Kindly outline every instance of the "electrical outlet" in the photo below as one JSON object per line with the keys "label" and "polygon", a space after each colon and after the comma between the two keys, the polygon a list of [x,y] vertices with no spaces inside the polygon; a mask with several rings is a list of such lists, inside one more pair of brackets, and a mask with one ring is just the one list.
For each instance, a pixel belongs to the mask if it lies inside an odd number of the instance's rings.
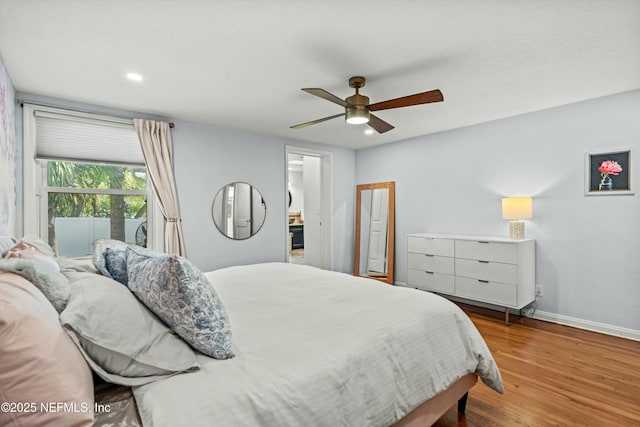
{"label": "electrical outlet", "polygon": [[543,285],[539,284],[537,284],[535,288],[535,295],[541,297],[543,296]]}

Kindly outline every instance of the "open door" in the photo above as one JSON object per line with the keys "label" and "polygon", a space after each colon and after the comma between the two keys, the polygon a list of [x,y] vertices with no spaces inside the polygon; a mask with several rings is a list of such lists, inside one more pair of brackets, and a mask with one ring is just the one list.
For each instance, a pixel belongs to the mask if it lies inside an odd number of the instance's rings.
{"label": "open door", "polygon": [[[332,269],[332,229],[331,224],[332,202],[332,183],[331,170],[332,158],[330,154],[301,148],[287,147],[287,181],[285,197],[287,204],[287,254],[286,259],[290,262],[302,263],[325,269]],[[291,251],[300,252],[300,245],[299,241],[301,234],[303,239],[303,259],[291,256]]]}

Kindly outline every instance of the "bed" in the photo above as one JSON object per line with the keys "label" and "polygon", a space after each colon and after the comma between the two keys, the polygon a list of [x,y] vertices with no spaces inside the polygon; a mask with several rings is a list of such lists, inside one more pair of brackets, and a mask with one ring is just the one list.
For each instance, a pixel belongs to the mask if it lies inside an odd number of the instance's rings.
{"label": "bed", "polygon": [[[224,304],[231,326],[234,356],[225,360],[215,359],[196,352],[193,366],[140,385],[110,386],[109,381],[96,380],[96,404],[108,404],[109,411],[95,411],[96,425],[162,427],[181,425],[268,426],[429,426],[458,401],[462,412],[467,392],[479,380],[499,393],[503,392],[500,373],[486,344],[468,317],[454,304],[433,294],[307,266],[283,263],[267,263],[232,267],[204,273]],[[95,273],[74,273],[85,279],[96,280]],[[95,360],[85,357],[96,373]]]}

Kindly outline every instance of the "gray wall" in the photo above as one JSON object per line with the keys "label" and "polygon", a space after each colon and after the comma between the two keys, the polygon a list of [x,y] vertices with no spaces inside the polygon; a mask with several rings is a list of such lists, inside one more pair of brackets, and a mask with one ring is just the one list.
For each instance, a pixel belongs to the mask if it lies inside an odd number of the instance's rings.
{"label": "gray wall", "polygon": [[[311,144],[294,140],[271,137],[188,122],[175,121],[176,125],[172,132],[174,151],[174,168],[187,255],[201,270],[206,271],[233,265],[285,260],[288,217],[285,204],[286,179],[285,148],[288,145],[332,153],[333,160],[333,266],[336,271],[351,272],[353,267],[354,150]],[[224,185],[234,181],[244,181],[254,185],[264,196],[267,207],[266,220],[260,232],[250,239],[237,241],[226,238],[216,228],[211,215],[211,205],[218,190]],[[25,101],[123,117],[136,117],[169,120],[165,118],[99,106],[89,105],[30,94],[18,93],[17,98]],[[17,161],[18,233],[22,234],[22,109],[18,107],[16,111],[17,138],[19,155]]]}
{"label": "gray wall", "polygon": [[[529,195],[534,196],[534,218],[526,221],[527,235],[537,239],[537,282],[544,286],[544,296],[537,301],[539,310],[640,331],[640,180],[636,170],[633,178],[634,196],[584,197],[584,152],[609,148],[635,147],[634,164],[640,160],[640,90],[418,138],[356,152],[185,122],[177,122],[173,132],[176,179],[188,255],[203,271],[238,264],[285,260],[285,145],[292,145],[333,152],[333,202],[334,270],[352,272],[354,189],[356,183],[396,180],[396,273],[398,282],[406,282],[406,233],[423,231],[499,235],[507,235],[508,222],[501,219],[500,200],[502,196]],[[243,241],[231,241],[218,232],[210,216],[211,201],[222,185],[235,180],[247,181],[258,187],[265,197],[268,209],[265,225],[256,237]],[[134,113],[22,94],[18,98],[90,111],[132,117]],[[18,154],[17,172],[21,170],[21,110],[17,108]],[[21,202],[22,176],[18,175],[17,197]],[[17,216],[20,228],[22,211],[19,204]]]}
{"label": "gray wall", "polygon": [[[354,151],[317,145],[234,130],[225,129],[185,122],[177,122],[173,131],[175,172],[186,245],[187,255],[204,271],[228,266],[273,261],[284,261],[287,244],[288,211],[285,198],[286,184],[286,162],[285,149],[287,145],[313,149],[333,153],[333,256],[334,270],[348,272],[352,271],[353,247]],[[267,207],[267,215],[262,229],[250,239],[239,241],[228,239],[217,230],[211,216],[211,203],[217,192],[222,186],[233,181],[243,181],[253,184],[264,196]]]}
{"label": "gray wall", "polygon": [[356,184],[392,180],[396,181],[396,281],[406,282],[407,251],[406,234],[416,232],[437,232],[508,236],[508,221],[501,219],[501,198],[505,196],[533,195],[533,218],[526,221],[526,235],[537,240],[537,283],[544,285],[544,296],[538,299],[538,310],[636,330],[640,329],[640,175],[635,169],[632,186],[636,193],[632,196],[584,197],[584,173],[585,153],[594,150],[634,147],[633,165],[640,163],[640,90],[621,94],[399,142],[356,152]]}

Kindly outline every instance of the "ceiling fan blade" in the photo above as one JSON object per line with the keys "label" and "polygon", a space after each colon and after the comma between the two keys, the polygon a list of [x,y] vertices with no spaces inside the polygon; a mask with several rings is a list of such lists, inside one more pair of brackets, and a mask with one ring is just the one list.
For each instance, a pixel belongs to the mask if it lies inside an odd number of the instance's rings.
{"label": "ceiling fan blade", "polygon": [[376,111],[409,106],[443,101],[443,96],[440,90],[436,89],[431,91],[416,94],[398,98],[380,102],[369,105],[369,111]]}
{"label": "ceiling fan blade", "polygon": [[300,89],[306,92],[317,96],[337,104],[346,107],[348,104],[342,99],[330,93],[323,89],[319,88],[304,88]]}
{"label": "ceiling fan blade", "polygon": [[345,113],[340,113],[342,114],[339,114],[311,121],[299,124],[292,126],[289,127],[292,129],[297,129],[302,128],[319,123],[336,118],[340,117],[345,115]]}
{"label": "ceiling fan blade", "polygon": [[384,121],[378,117],[372,114],[370,114],[368,125],[379,133],[381,134],[391,130],[394,129],[394,126]]}

